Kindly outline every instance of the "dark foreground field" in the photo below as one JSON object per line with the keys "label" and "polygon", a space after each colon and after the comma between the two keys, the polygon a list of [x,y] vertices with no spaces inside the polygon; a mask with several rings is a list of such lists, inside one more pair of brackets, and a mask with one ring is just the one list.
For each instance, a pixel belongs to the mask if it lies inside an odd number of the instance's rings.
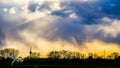
{"label": "dark foreground field", "polygon": [[0,68],[120,68],[120,66],[110,66],[106,65],[108,66],[104,66],[94,65],[95,66],[89,65],[17,65],[13,66],[7,65],[0,65]]}

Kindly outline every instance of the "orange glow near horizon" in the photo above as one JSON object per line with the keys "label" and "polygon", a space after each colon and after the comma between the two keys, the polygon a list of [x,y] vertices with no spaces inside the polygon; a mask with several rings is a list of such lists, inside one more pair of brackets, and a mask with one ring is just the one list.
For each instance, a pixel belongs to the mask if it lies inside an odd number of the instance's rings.
{"label": "orange glow near horizon", "polygon": [[[41,57],[47,57],[47,54],[51,51],[59,51],[63,50],[70,51],[74,51],[79,52],[83,54],[88,55],[90,53],[97,54],[98,56],[102,56],[103,58],[104,54],[104,50],[105,52],[105,56],[107,56],[114,52],[118,52],[119,54],[120,48],[118,44],[109,43],[101,42],[103,41],[94,40],[90,42],[86,42],[80,45],[74,45],[68,42],[63,41],[62,43],[61,40],[58,40],[54,42],[47,41],[49,40],[42,39],[38,38],[40,39],[35,39],[35,40],[30,42],[30,44],[32,47],[32,51],[35,52],[39,52]],[[29,55],[29,52],[30,48],[29,44],[26,44],[16,41],[17,42],[9,40],[7,43],[7,46],[3,47],[4,48],[14,48],[19,50],[20,52],[20,56],[25,57]]]}

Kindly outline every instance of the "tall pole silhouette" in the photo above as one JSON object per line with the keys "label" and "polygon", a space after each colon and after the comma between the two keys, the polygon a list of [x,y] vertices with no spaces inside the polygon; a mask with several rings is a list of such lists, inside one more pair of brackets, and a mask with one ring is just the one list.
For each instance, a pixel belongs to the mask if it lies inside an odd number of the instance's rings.
{"label": "tall pole silhouette", "polygon": [[30,46],[30,52],[29,53],[31,58],[32,52],[32,46]]}

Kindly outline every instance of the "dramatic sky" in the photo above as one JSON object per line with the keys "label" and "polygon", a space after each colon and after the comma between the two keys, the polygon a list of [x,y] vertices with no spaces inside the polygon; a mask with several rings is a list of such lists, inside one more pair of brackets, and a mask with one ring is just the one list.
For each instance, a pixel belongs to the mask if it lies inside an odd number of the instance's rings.
{"label": "dramatic sky", "polygon": [[22,56],[24,56],[29,53],[29,49],[31,45],[32,47],[32,51],[35,52],[40,52],[42,56],[45,56],[49,51],[60,50],[64,50],[79,51],[82,53],[89,53],[89,52],[102,54],[104,50],[108,53],[113,52],[119,52],[120,50],[120,4],[120,0],[0,0],[0,49],[7,48],[15,48],[19,50],[20,50]]}

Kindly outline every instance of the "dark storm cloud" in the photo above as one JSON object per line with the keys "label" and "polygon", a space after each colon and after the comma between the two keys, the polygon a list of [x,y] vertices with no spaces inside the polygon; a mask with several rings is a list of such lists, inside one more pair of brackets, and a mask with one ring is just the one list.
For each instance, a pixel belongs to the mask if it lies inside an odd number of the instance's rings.
{"label": "dark storm cloud", "polygon": [[3,29],[2,31],[3,25],[4,24],[0,23],[0,26],[1,24],[2,26],[1,25],[0,28],[0,45],[3,45],[4,43],[4,38]]}
{"label": "dark storm cloud", "polygon": [[19,29],[15,27],[15,24],[11,24],[10,22],[6,21],[2,21],[3,20],[5,19],[3,19],[1,20],[0,24],[0,41],[2,45],[5,45],[5,40],[19,40],[20,42],[20,37],[18,33]]}
{"label": "dark storm cloud", "polygon": [[[69,10],[71,10],[77,14],[79,18],[80,17],[81,18],[82,16],[82,21],[78,23],[83,24],[89,24],[87,25],[92,24],[99,24],[103,22],[98,22],[101,20],[98,20],[104,17],[107,17],[115,19],[117,18],[118,20],[120,17],[120,11],[119,7],[120,9],[119,0],[113,0],[107,1],[109,0],[105,1],[101,0],[102,1],[98,1],[98,3],[94,2],[92,3],[86,2],[88,3],[83,3],[75,1],[70,2],[65,9],[64,9],[60,11],[56,11],[51,14],[56,15],[63,17],[68,17],[69,14],[65,13],[64,12],[64,11]],[[63,4],[65,4],[64,2]]]}
{"label": "dark storm cloud", "polygon": [[[9,9],[14,6],[4,5],[6,4],[1,4],[0,11],[0,45],[6,45],[6,41],[11,40],[17,40],[15,41],[19,40],[17,41],[22,41],[22,40],[19,34],[18,35],[19,29],[16,25],[15,23],[18,21],[14,20],[13,21],[11,20],[7,20],[11,18],[10,17],[12,18],[9,13],[8,9]],[[8,13],[3,10],[5,7],[7,9]],[[8,17],[7,17],[4,15],[8,15]],[[14,17],[13,16],[13,18],[14,18]],[[21,22],[22,22],[22,21],[21,20]]]}
{"label": "dark storm cloud", "polygon": [[[56,25],[52,28],[49,29],[53,29],[55,28],[57,29],[56,33],[54,33],[48,37],[52,36],[50,37],[53,39],[57,37],[55,36],[60,37],[67,40],[71,40],[71,37],[75,38],[78,42],[79,43],[89,40],[96,39],[101,40],[106,42],[119,43],[119,35],[120,35],[119,31],[117,37],[114,38],[108,35],[107,37],[104,37],[105,33],[104,34],[103,30],[97,30],[99,27],[99,25],[103,25],[104,24],[110,26],[108,25],[112,23],[113,22],[106,23],[105,21],[101,21],[102,18],[107,17],[111,19],[115,19],[119,20],[120,14],[119,16],[120,12],[120,9],[119,0],[113,0],[109,1],[99,1],[99,3],[94,2],[92,3],[82,3],[74,1],[69,3],[66,8],[59,11],[55,11],[51,14],[54,15],[59,16],[63,18],[63,20],[59,20],[59,24],[54,24]],[[63,12],[68,11],[66,10],[71,10],[79,17],[79,21],[78,19],[73,19],[69,18],[68,20],[69,14]],[[94,26],[93,27],[89,27],[87,30],[85,27],[86,25],[90,26]],[[89,31],[88,30],[88,29],[93,29]],[[113,29],[115,28],[113,27],[112,27]],[[103,27],[105,27],[104,25]],[[64,24],[65,23],[67,24]],[[49,33],[48,34],[49,36]]]}
{"label": "dark storm cloud", "polygon": [[[2,12],[0,12],[0,45],[4,45],[4,39],[5,39],[5,37],[3,32],[4,31],[4,25],[6,25],[4,23],[3,13]],[[1,11],[1,9],[0,10]],[[1,7],[0,7],[1,8]]]}
{"label": "dark storm cloud", "polygon": [[27,8],[33,12],[35,12],[36,8],[37,8],[37,4],[32,4]]}
{"label": "dark storm cloud", "polygon": [[[45,33],[48,33],[44,35],[43,37],[45,37],[51,40],[59,39],[60,38],[67,41],[72,42],[73,42],[72,39],[75,39],[77,43],[82,43],[83,41],[84,39],[85,41],[85,37],[83,33],[84,33],[84,26],[74,24],[64,23],[60,24],[62,23],[57,23],[53,25],[52,26],[47,28],[45,31]],[[58,26],[56,28],[56,25],[60,25]],[[48,32],[52,32],[52,34],[51,34]]]}
{"label": "dark storm cloud", "polygon": [[119,10],[120,7],[120,3],[119,5],[120,0],[111,0],[107,1],[109,0],[104,1],[102,0],[99,5],[100,6],[102,6],[101,9],[105,14],[107,16],[113,18],[118,18],[119,20],[120,16],[120,8]]}

